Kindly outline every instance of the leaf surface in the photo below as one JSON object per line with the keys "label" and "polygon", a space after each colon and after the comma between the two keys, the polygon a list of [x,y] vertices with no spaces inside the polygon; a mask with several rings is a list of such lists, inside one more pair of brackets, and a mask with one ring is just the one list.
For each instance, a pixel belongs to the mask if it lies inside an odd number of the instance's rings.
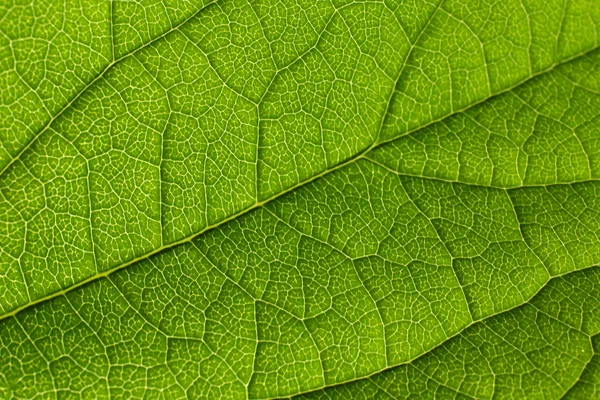
{"label": "leaf surface", "polygon": [[[200,6],[124,3],[92,13],[108,31],[104,61],[84,65],[90,79],[59,70],[63,80],[2,92],[11,125],[1,131],[6,156],[0,179],[0,311],[1,397],[67,396],[267,398],[303,394],[319,397],[553,397],[597,394],[598,266],[600,259],[600,54],[597,50],[599,15],[594,3],[510,2],[495,3],[347,2],[245,2],[235,0]],[[34,10],[36,17],[52,26],[59,12]],[[2,73],[11,79],[23,68],[14,58]],[[42,104],[25,111],[26,97],[35,95]],[[24,32],[14,30],[24,37],[47,35],[52,31]],[[13,6],[9,12],[25,15],[31,9]],[[86,39],[103,41],[103,35],[92,34]],[[77,18],[82,27],[97,26]]]}

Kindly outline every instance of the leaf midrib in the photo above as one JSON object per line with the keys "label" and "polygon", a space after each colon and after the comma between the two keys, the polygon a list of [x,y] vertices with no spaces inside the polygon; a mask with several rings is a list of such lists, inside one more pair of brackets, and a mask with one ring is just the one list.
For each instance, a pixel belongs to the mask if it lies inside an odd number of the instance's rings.
{"label": "leaf midrib", "polygon": [[[106,277],[115,272],[167,250],[189,242],[209,231],[263,206],[268,203],[307,184],[359,160],[364,159],[373,162],[367,155],[374,150],[401,137],[406,136],[465,111],[502,94],[508,92],[525,83],[539,76],[547,73],[559,66],[591,53],[599,47],[594,47],[555,63],[544,69],[496,93],[481,99],[461,109],[448,114],[406,132],[387,139],[374,142],[368,147],[350,158],[339,163],[264,200],[257,202],[223,219],[177,241],[159,247],[150,252],[141,255],[135,258],[106,270],[95,274],[58,291],[50,293],[35,300],[26,303],[0,316],[0,321],[10,317],[32,306],[62,295],[93,281]],[[506,190],[519,188],[562,185],[570,183],[557,183],[545,185],[524,185],[512,188],[499,188]],[[472,186],[488,188],[492,186],[469,183],[464,183]],[[434,177],[420,177],[440,181],[444,180]],[[388,114],[390,102],[383,116],[384,119]],[[194,17],[197,13],[178,25],[178,27]],[[124,57],[131,55],[142,48],[141,47]],[[168,32],[154,39],[154,41],[167,34]],[[463,183],[459,181],[451,181],[455,183]],[[215,0],[206,6],[214,4]],[[409,176],[421,176],[415,175],[403,174]]]}

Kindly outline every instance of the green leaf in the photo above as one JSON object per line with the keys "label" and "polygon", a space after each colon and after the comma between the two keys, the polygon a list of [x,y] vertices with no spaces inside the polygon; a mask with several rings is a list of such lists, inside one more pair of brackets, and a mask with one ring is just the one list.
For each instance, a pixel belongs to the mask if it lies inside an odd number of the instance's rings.
{"label": "green leaf", "polygon": [[0,398],[66,397],[265,398],[300,395],[330,398],[474,397],[591,398],[599,396],[600,270],[600,59],[599,43],[600,10],[594,2],[432,2],[293,2],[224,0],[199,5],[185,2],[124,2],[4,4],[0,27],[2,102],[0,109],[0,362]]}
{"label": "green leaf", "polygon": [[599,269],[593,268],[552,279],[529,304],[474,324],[455,337],[417,360],[358,381],[315,392],[298,398],[326,399],[331,398],[366,398],[389,399],[411,398],[556,398],[562,395],[568,399],[589,399],[598,397],[600,355],[598,351],[600,321],[598,314],[600,292]]}

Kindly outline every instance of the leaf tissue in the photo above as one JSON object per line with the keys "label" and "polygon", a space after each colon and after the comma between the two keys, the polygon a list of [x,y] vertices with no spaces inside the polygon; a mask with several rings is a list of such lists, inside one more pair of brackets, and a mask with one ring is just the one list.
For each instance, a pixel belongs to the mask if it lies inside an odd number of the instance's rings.
{"label": "leaf tissue", "polygon": [[220,0],[208,1],[0,0],[0,399],[163,398],[446,399],[589,399],[600,398],[600,9],[597,0]]}

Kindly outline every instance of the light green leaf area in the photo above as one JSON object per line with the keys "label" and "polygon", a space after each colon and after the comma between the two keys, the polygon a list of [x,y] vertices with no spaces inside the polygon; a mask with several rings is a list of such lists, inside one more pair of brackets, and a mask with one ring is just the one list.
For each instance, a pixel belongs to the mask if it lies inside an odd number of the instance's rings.
{"label": "light green leaf area", "polygon": [[0,11],[0,268],[0,398],[273,398],[299,395],[314,398],[599,398],[600,394],[600,55],[600,9],[594,1],[364,1],[325,1],[221,0],[204,4],[185,2],[3,2]]}

